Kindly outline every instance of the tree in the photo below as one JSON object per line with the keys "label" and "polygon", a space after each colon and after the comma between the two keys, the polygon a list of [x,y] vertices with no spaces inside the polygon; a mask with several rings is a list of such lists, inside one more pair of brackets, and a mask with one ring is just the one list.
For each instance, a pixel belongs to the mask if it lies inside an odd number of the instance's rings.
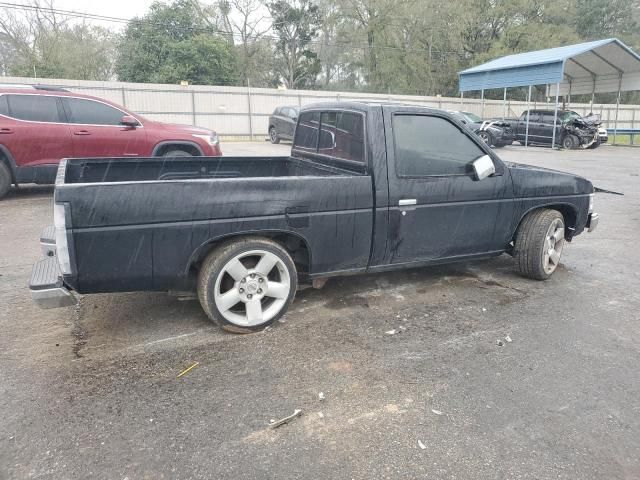
{"label": "tree", "polygon": [[275,50],[275,73],[279,80],[283,81],[288,88],[299,88],[312,87],[320,70],[320,63],[316,53],[309,48],[312,41],[316,38],[321,19],[318,7],[310,0],[278,0],[267,4],[273,20],[273,28],[277,35]]}
{"label": "tree", "polygon": [[89,80],[110,80],[113,76],[113,67],[115,52],[116,35],[104,28],[81,23],[75,23],[55,11],[50,4],[36,0],[22,12],[8,9],[0,11],[0,70],[9,75],[49,78],[65,78]]}
{"label": "tree", "polygon": [[191,83],[198,84],[231,85],[236,83],[236,73],[234,67],[233,52],[227,43],[222,39],[205,34],[200,34],[191,38],[170,44],[166,59],[159,67],[158,71],[151,74],[150,81],[158,83],[178,83],[183,80],[187,80]]}
{"label": "tree", "polygon": [[203,17],[191,0],[177,0],[169,6],[158,2],[152,4],[149,14],[130,22],[120,43],[116,68],[118,78],[123,81],[140,82],[175,83],[183,80],[191,83],[229,85],[236,82],[236,69],[232,46],[210,29]]}

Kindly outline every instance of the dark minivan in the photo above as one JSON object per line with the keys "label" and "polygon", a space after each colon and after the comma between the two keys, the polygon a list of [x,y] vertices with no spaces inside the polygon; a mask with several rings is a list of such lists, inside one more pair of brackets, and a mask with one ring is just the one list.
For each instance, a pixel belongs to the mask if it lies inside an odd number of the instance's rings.
{"label": "dark minivan", "polygon": [[299,107],[295,106],[283,106],[275,109],[269,118],[269,139],[271,143],[276,144],[280,142],[280,140],[293,140],[295,130],[299,111]]}

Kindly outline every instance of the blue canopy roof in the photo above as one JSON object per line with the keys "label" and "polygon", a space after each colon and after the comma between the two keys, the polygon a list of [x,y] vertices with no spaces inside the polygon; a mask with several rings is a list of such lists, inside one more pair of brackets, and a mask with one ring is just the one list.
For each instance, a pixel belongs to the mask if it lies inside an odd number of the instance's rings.
{"label": "blue canopy roof", "polygon": [[[460,91],[547,84],[575,81],[584,92],[590,92],[598,80],[610,77],[618,78],[627,73],[631,73],[634,80],[640,73],[640,57],[628,47],[615,38],[601,40],[506,56],[463,71],[459,73]],[[622,90],[636,89],[637,83],[633,81]]]}

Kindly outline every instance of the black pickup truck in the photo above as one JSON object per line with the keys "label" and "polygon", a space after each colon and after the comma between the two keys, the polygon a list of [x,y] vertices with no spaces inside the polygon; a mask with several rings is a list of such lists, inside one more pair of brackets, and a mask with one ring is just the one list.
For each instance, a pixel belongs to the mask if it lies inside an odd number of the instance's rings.
{"label": "black pickup truck", "polygon": [[33,300],[43,307],[66,306],[76,303],[74,291],[82,294],[135,291],[196,291],[208,317],[229,331],[246,332],[263,328],[285,313],[300,284],[320,286],[327,277],[413,267],[511,254],[521,274],[541,281],[554,273],[566,242],[597,225],[598,215],[593,212],[593,186],[588,180],[566,173],[504,162],[469,129],[446,112],[414,106],[356,103],[331,103],[309,106],[301,111],[290,156],[147,159],[76,159],[63,161],[58,172],[54,197],[54,224],[41,238],[46,257],[34,265],[30,284]]}

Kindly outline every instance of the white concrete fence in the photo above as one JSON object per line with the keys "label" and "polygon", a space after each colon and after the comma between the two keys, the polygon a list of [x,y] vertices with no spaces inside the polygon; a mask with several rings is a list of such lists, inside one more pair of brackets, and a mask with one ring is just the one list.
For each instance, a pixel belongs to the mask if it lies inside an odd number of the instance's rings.
{"label": "white concrete fence", "polygon": [[[388,101],[423,105],[441,109],[469,111],[488,118],[507,116],[519,116],[527,107],[527,103],[520,101],[507,101],[506,107],[501,100],[485,100],[484,105],[481,100],[444,97],[395,95],[303,90],[286,90],[243,87],[149,84],[52,79],[37,79],[18,77],[0,77],[0,88],[4,84],[30,84],[39,83],[65,87],[74,92],[96,96],[110,100],[150,119],[166,122],[196,125],[214,130],[224,139],[263,139],[267,133],[269,116],[276,107],[287,105],[303,106],[314,102],[355,100],[380,102]],[[618,116],[618,129],[640,128],[640,105],[620,105]],[[594,104],[592,112],[600,114],[606,128],[613,130],[616,110],[615,104]],[[590,104],[571,104],[570,108],[583,115],[590,112]],[[553,104],[531,102],[531,108],[553,108]]]}

